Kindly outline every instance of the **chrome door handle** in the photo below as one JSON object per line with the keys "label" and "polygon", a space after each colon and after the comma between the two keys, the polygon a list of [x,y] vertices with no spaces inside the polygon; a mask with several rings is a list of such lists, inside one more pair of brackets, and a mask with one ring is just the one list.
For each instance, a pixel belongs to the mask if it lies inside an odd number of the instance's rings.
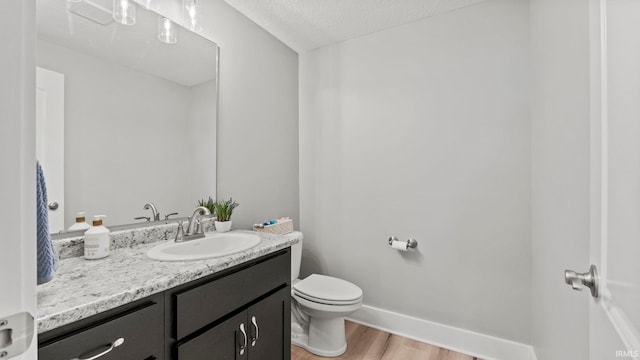
{"label": "chrome door handle", "polygon": [[93,356],[85,357],[81,355],[79,358],[73,359],[74,360],[94,360],[99,358],[107,354],[113,350],[117,347],[122,345],[124,342],[124,338],[118,338],[113,342],[109,345],[107,349]]}
{"label": "chrome door handle", "polygon": [[255,346],[259,336],[259,330],[256,318],[257,317],[253,316],[252,315],[251,322],[255,329],[255,336],[252,337],[251,341],[251,345],[252,347]]}
{"label": "chrome door handle", "polygon": [[582,290],[582,286],[585,286],[589,288],[592,296],[597,299],[598,295],[598,276],[597,269],[595,265],[591,265],[589,271],[585,273],[577,273],[572,270],[565,270],[564,276],[566,284],[571,285],[573,289],[578,291]]}
{"label": "chrome door handle", "polygon": [[48,208],[53,211],[57,210],[59,208],[59,204],[57,202],[53,202],[48,204]]}
{"label": "chrome door handle", "polygon": [[244,323],[241,323],[239,329],[243,336],[243,343],[239,344],[239,350],[240,348],[239,354],[242,355],[243,355],[247,346],[247,335],[245,329]]}

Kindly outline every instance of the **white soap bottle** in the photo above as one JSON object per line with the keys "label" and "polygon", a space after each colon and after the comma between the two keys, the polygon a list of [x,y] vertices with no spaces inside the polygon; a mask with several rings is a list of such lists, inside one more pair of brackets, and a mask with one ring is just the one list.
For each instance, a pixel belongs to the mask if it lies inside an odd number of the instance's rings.
{"label": "white soap bottle", "polygon": [[103,220],[101,220],[107,216],[104,215],[95,215],[92,224],[93,226],[85,232],[84,241],[84,253],[85,259],[98,259],[106,257],[110,254],[110,232],[103,224]]}
{"label": "white soap bottle", "polygon": [[69,227],[68,231],[83,231],[87,230],[91,227],[86,221],[85,212],[79,212],[76,214],[75,223],[70,227]]}

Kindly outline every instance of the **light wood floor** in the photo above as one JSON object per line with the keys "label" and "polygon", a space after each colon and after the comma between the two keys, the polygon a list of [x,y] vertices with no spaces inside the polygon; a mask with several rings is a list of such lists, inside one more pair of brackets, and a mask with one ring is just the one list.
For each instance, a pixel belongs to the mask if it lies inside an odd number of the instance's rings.
{"label": "light wood floor", "polygon": [[[339,357],[332,359],[373,360],[478,360],[477,358],[434,346],[398,336],[347,321],[346,324],[346,333],[348,348],[346,353]],[[326,360],[326,358],[318,357],[299,347],[291,346],[292,360]]]}

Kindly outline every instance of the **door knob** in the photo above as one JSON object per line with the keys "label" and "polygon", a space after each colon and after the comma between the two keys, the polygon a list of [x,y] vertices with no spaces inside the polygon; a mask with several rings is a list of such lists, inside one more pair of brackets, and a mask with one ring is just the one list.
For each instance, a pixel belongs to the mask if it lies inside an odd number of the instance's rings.
{"label": "door knob", "polygon": [[56,202],[53,202],[48,204],[48,208],[53,211],[57,210],[59,206],[60,205]]}
{"label": "door knob", "polygon": [[597,299],[598,295],[598,278],[597,269],[595,265],[591,265],[589,271],[585,273],[577,273],[572,270],[565,270],[564,277],[567,284],[571,285],[573,289],[578,291],[582,290],[582,287],[585,286],[589,288],[592,296]]}

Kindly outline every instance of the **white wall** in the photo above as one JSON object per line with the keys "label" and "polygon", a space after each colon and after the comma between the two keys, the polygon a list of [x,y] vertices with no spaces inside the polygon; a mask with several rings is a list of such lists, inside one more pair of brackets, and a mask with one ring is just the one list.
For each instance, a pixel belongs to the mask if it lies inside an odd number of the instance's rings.
{"label": "white wall", "polygon": [[[232,197],[240,203],[232,218],[235,228],[250,228],[254,223],[283,216],[293,216],[296,229],[299,210],[298,159],[298,55],[266,31],[221,0],[201,1],[203,12],[203,36],[217,43],[220,47],[220,71],[217,151],[217,195],[219,199]],[[157,10],[177,22],[182,22],[182,12],[166,4],[161,4],[166,7]]]}
{"label": "white wall", "polygon": [[[531,343],[531,252],[530,217],[531,175],[529,85],[529,6],[527,1],[496,0],[323,48],[300,56],[300,176],[301,230],[306,234],[302,273],[319,272],[350,280],[363,289],[365,304],[424,319],[524,343]],[[405,239],[412,236],[420,242],[417,252],[399,253],[386,244],[390,234]]]}
{"label": "white wall", "polygon": [[[108,217],[105,224],[125,224],[135,222],[134,217],[151,215],[142,208],[145,203],[153,201],[162,215],[178,211],[181,216],[189,216],[199,200],[215,193],[215,148],[208,150],[205,145],[215,145],[215,105],[216,91],[215,82],[205,85],[188,87],[111,62],[80,53],[39,39],[37,65],[65,74],[65,227],[72,225],[77,211],[85,211],[89,216],[105,213]],[[208,119],[208,124],[203,124],[203,116]],[[201,95],[206,89],[208,97]]]}
{"label": "white wall", "polygon": [[250,228],[254,223],[283,216],[293,216],[296,226],[299,217],[298,152],[298,55],[263,29],[222,1],[212,1],[205,14],[205,34],[211,34],[212,38],[221,47],[219,112],[218,123],[218,198],[233,197],[241,204],[234,216],[234,227]]}
{"label": "white wall", "polygon": [[[3,54],[0,58],[0,100],[1,117],[0,122],[0,166],[2,173],[0,180],[0,198],[3,202],[0,212],[2,231],[2,244],[0,255],[0,316],[8,316],[25,310],[35,315],[36,305],[36,281],[35,160],[35,0],[5,1],[0,3],[0,12],[12,15],[0,23],[0,38]],[[34,337],[30,351],[16,359],[36,359],[36,342]]]}
{"label": "white wall", "polygon": [[191,163],[190,190],[192,194],[196,194],[196,199],[205,198],[209,196],[215,197],[216,165],[216,155],[217,121],[211,121],[212,114],[217,114],[217,101],[212,101],[211,94],[217,95],[217,80],[212,80],[191,88],[191,109],[192,117],[188,124],[189,142],[191,149]]}
{"label": "white wall", "polygon": [[532,111],[533,133],[532,226],[533,284],[532,293],[533,343],[538,359],[588,359],[589,339],[588,302],[584,293],[571,291],[564,283],[562,277],[564,269],[585,270],[589,260],[589,125],[589,2],[581,0],[531,0],[531,27],[533,76]]}

